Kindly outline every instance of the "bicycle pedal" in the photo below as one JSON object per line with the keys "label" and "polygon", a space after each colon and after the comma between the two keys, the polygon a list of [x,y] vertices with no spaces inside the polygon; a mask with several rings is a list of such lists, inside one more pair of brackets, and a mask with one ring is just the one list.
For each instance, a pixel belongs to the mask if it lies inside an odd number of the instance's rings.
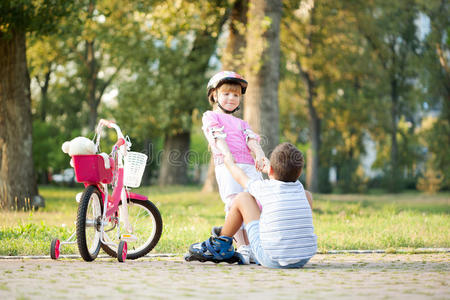
{"label": "bicycle pedal", "polygon": [[121,236],[121,240],[123,240],[129,242],[134,242],[138,240],[137,236],[136,236],[132,234],[122,234]]}

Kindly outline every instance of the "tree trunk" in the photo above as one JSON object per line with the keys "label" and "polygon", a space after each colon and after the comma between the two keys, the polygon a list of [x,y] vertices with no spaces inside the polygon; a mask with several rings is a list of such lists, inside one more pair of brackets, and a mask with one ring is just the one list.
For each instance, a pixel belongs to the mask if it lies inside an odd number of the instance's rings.
{"label": "tree trunk", "polygon": [[188,182],[187,177],[188,162],[187,157],[190,147],[190,132],[184,132],[177,134],[165,136],[164,149],[162,156],[159,178],[159,185],[164,186],[164,185],[185,184]]}
{"label": "tree trunk", "polygon": [[9,40],[0,32],[0,149],[0,207],[4,209],[30,209],[34,197],[38,194],[32,155],[32,120],[31,113],[30,80],[27,66],[25,32],[19,31],[13,31]]}
{"label": "tree trunk", "polygon": [[[42,122],[45,122],[47,113],[48,97],[48,90],[49,86],[50,78],[52,71],[51,72],[52,63],[48,63],[48,72],[45,73],[44,77],[44,81],[42,85],[37,75],[36,77],[35,77],[40,87],[41,92],[40,115],[39,117]],[[39,184],[49,184],[49,171],[50,170],[47,169],[43,170],[36,170],[38,177]]]}
{"label": "tree trunk", "polygon": [[391,164],[391,177],[389,181],[388,187],[391,192],[397,192],[400,188],[400,181],[398,161],[398,144],[397,140],[398,122],[398,101],[397,82],[394,78],[391,81],[391,123],[391,150],[390,154]]}
{"label": "tree trunk", "polygon": [[[143,146],[143,153],[145,153],[148,157],[150,163],[154,158],[152,139],[146,137]],[[142,178],[142,185],[151,185],[151,178],[152,174],[151,171],[151,167],[148,163],[147,165]]]}
{"label": "tree trunk", "polygon": [[307,99],[308,97],[309,124],[309,138],[311,143],[311,147],[309,148],[307,153],[306,176],[306,184],[308,189],[312,192],[319,192],[319,168],[320,166],[319,161],[320,147],[321,143],[320,139],[321,131],[321,121],[318,115],[314,105],[315,89],[315,84],[307,74],[303,74],[306,78],[308,94]]}
{"label": "tree trunk", "polygon": [[[321,173],[320,162],[321,134],[321,120],[317,112],[314,101],[317,95],[316,90],[316,81],[313,74],[313,70],[304,69],[300,62],[299,56],[297,59],[297,64],[300,70],[301,77],[307,89],[308,110],[309,116],[309,139],[311,146],[308,150],[307,154],[306,173],[306,187],[312,192],[319,192],[319,188],[321,185],[322,176],[324,172]],[[310,22],[310,30],[307,35],[307,57],[311,58],[314,52],[313,33],[314,35],[313,29],[316,25],[316,20],[315,16],[316,12],[314,6],[311,11]]]}
{"label": "tree trunk", "polygon": [[[97,109],[100,102],[96,95],[97,85],[98,71],[97,62],[95,56],[94,39],[85,41],[86,47],[86,54],[85,61],[87,69],[87,88],[88,92],[87,99],[89,107],[89,130],[94,131],[96,126],[98,113]],[[90,0],[88,7],[88,13],[91,18],[94,14],[95,10],[96,2],[95,0]]]}
{"label": "tree trunk", "polygon": [[202,188],[202,192],[214,192],[218,191],[218,186],[215,174],[215,166],[213,157],[211,155],[211,158],[209,164],[207,175],[204,183]]}
{"label": "tree trunk", "polygon": [[312,192],[319,192],[319,171],[320,163],[319,165],[320,142],[320,120],[317,116],[317,114],[313,115],[310,109],[310,118],[309,122],[311,146],[308,150],[307,155],[307,161],[306,168],[307,172],[306,177],[307,188]]}
{"label": "tree trunk", "polygon": [[280,62],[280,45],[279,34],[282,9],[282,4],[281,0],[273,1],[255,0],[251,0],[249,4],[248,23],[247,30],[252,34],[247,34],[246,60],[246,77],[249,83],[246,99],[246,103],[244,113],[244,119],[248,121],[253,130],[261,135],[261,145],[267,157],[279,142],[279,117],[278,94],[278,86],[280,74],[279,70]]}
{"label": "tree trunk", "polygon": [[234,4],[231,11],[230,15],[229,24],[228,31],[229,29],[229,35],[226,47],[222,56],[222,70],[232,70],[239,73],[243,71],[244,64],[243,63],[244,58],[246,41],[245,38],[245,32],[243,32],[247,23],[248,0],[237,0]]}
{"label": "tree trunk", "polygon": [[48,66],[49,67],[49,71],[45,73],[43,85],[41,85],[40,81],[37,75],[36,78],[35,76],[40,87],[41,93],[41,97],[40,118],[41,122],[45,122],[47,111],[48,95],[48,91],[51,73],[52,73],[51,68],[51,63],[49,63]]}
{"label": "tree trunk", "polygon": [[[244,59],[246,45],[245,30],[247,22],[248,0],[238,0],[235,1],[231,10],[229,21],[229,35],[226,47],[222,56],[222,70],[230,70],[242,74],[245,68]],[[245,103],[244,99],[240,105],[240,109],[232,115],[242,119]]]}
{"label": "tree trunk", "polygon": [[97,120],[98,111],[97,113],[98,104],[96,96],[97,82],[97,72],[95,54],[94,45],[94,41],[88,42],[87,40],[86,44],[87,50],[86,48],[87,54],[86,61],[88,70],[88,74],[87,83],[88,93],[87,98],[88,96],[89,112],[89,129],[94,132]]}
{"label": "tree trunk", "polygon": [[[230,13],[229,26],[229,35],[226,47],[222,56],[222,70],[232,70],[241,73],[244,66],[243,59],[246,41],[244,33],[240,31],[241,28],[245,28],[247,20],[248,0],[236,0]],[[202,190],[204,192],[211,192],[218,191],[218,187],[215,175],[215,167],[213,158],[211,157],[206,178]],[[241,103],[241,109],[233,115],[242,119],[243,115],[244,100]]]}

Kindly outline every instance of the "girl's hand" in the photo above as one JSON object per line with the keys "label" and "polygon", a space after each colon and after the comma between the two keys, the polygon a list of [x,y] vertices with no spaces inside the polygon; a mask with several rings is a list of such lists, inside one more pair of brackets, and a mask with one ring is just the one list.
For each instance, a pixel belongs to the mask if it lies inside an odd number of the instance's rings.
{"label": "girl's hand", "polygon": [[262,172],[268,174],[269,174],[270,170],[270,160],[266,158],[265,157],[265,162]]}
{"label": "girl's hand", "polygon": [[263,156],[258,158],[256,158],[255,162],[255,166],[258,171],[266,173],[266,168],[270,165],[270,161],[264,156]]}

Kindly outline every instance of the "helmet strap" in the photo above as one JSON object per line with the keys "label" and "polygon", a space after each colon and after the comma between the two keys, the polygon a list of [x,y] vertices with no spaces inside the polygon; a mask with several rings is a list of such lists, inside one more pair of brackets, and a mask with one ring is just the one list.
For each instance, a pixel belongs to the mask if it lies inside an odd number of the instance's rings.
{"label": "helmet strap", "polygon": [[221,104],[217,101],[218,106],[221,110],[227,114],[231,114],[239,110],[240,109],[240,105],[239,105],[233,110],[232,111],[228,110],[221,106]]}

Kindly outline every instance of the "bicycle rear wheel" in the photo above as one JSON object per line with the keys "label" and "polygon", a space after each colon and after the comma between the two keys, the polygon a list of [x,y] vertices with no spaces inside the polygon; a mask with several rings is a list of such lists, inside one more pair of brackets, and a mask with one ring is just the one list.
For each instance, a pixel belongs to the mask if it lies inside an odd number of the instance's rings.
{"label": "bicycle rear wheel", "polygon": [[[145,201],[133,199],[129,199],[128,207],[129,221],[133,228],[133,234],[137,237],[137,241],[127,241],[127,259],[135,259],[144,256],[152,250],[156,245],[161,237],[163,225],[161,216],[159,211],[155,205],[151,201],[147,200]],[[106,244],[102,244],[101,247],[110,256],[117,258],[117,248]],[[114,233],[104,232],[104,240],[108,242],[113,241]]]}
{"label": "bicycle rear wheel", "polygon": [[100,192],[96,186],[88,186],[84,191],[81,197],[78,209],[77,217],[76,232],[78,248],[81,256],[85,261],[94,261],[98,254],[100,249],[100,225],[102,214],[102,204]]}

